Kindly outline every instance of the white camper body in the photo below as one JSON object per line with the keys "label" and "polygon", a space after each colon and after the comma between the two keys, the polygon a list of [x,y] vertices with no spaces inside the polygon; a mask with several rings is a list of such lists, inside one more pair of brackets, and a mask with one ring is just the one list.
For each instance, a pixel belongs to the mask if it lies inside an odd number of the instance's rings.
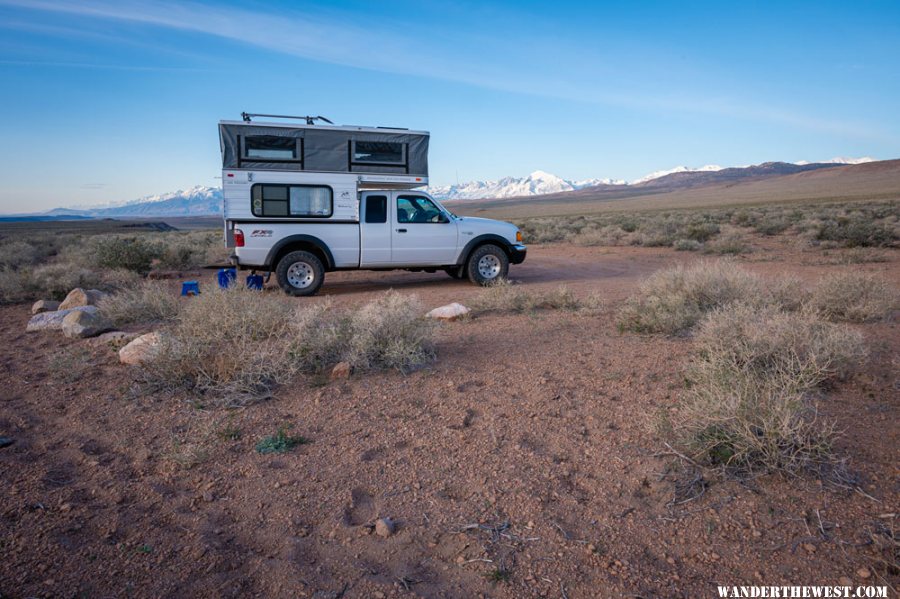
{"label": "white camper body", "polygon": [[[275,273],[282,288],[291,295],[311,295],[319,289],[327,271],[354,269],[378,269],[443,270],[455,278],[469,277],[474,283],[485,284],[506,276],[508,265],[522,263],[526,253],[519,230],[511,223],[453,215],[420,188],[427,185],[427,132],[354,127],[289,126],[282,123],[221,122],[223,156],[223,187],[226,236],[236,267]],[[321,171],[306,170],[312,165],[336,169]],[[325,147],[317,160],[318,145]]]}

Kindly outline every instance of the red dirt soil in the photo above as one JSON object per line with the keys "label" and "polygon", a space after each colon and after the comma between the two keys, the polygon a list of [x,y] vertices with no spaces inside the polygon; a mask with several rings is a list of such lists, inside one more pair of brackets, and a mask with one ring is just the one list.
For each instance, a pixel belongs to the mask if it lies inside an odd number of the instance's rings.
{"label": "red dirt soil", "polygon": [[[596,292],[606,304],[597,314],[543,311],[520,315],[489,315],[443,325],[438,334],[438,359],[432,366],[410,374],[355,375],[344,381],[299,380],[267,401],[236,411],[205,409],[194,396],[133,393],[133,371],[117,362],[114,349],[49,333],[24,333],[30,313],[26,305],[0,306],[0,348],[4,385],[0,401],[0,434],[16,441],[0,451],[0,597],[570,597],[715,597],[715,584],[817,585],[898,584],[898,574],[883,563],[897,560],[896,549],[883,550],[900,501],[898,404],[900,339],[896,322],[860,325],[871,352],[864,369],[823,396],[819,409],[845,432],[838,447],[860,479],[862,492],[833,488],[812,477],[789,479],[776,476],[715,483],[693,501],[674,506],[673,462],[655,428],[660,413],[676,406],[684,365],[692,352],[691,340],[618,333],[614,323],[614,309],[653,270],[701,257],[657,248],[582,248],[561,245],[531,248],[526,264],[511,268],[511,278],[534,290],[564,284],[580,296]],[[428,308],[473,297],[480,291],[443,273],[329,273],[321,294],[338,304],[357,304],[389,289],[420,296]],[[828,265],[821,253],[763,247],[738,262],[766,276],[794,274],[811,283],[823,274],[849,268],[876,272],[900,284],[897,251],[886,262],[849,266]],[[253,446],[283,425],[311,441],[289,453],[262,455]],[[386,539],[374,534],[369,526],[379,517],[393,517],[398,531]],[[207,273],[201,285],[213,286],[213,273]]]}

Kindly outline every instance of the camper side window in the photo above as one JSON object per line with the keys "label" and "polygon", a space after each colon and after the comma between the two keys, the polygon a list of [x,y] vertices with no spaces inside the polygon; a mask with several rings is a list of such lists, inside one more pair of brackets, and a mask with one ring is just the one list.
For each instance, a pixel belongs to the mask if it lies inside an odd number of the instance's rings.
{"label": "camper side window", "polygon": [[406,144],[395,142],[351,141],[352,147],[352,163],[357,164],[384,165],[405,165],[406,161]]}
{"label": "camper side window", "polygon": [[302,217],[325,218],[332,216],[333,202],[333,189],[325,186],[263,184],[257,184],[252,187],[252,212],[255,217]]}
{"label": "camper side window", "polygon": [[293,138],[270,136],[245,136],[244,141],[244,150],[243,157],[248,160],[295,161],[302,162],[302,154],[299,150],[302,146],[302,140]]}

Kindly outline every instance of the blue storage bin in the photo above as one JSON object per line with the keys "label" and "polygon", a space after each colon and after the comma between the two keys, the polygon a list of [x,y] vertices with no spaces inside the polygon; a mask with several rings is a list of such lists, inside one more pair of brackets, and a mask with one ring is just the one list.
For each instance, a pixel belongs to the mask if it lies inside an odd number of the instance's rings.
{"label": "blue storage bin", "polygon": [[199,283],[198,281],[186,281],[182,283],[182,289],[181,296],[192,296],[200,294]]}

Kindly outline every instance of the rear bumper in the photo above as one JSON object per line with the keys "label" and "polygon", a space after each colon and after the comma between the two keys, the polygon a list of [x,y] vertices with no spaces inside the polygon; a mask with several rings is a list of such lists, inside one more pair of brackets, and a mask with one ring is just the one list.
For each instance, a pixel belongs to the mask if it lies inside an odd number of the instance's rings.
{"label": "rear bumper", "polygon": [[508,247],[509,256],[509,260],[511,264],[521,264],[525,260],[527,252],[527,246],[520,244],[515,244]]}

